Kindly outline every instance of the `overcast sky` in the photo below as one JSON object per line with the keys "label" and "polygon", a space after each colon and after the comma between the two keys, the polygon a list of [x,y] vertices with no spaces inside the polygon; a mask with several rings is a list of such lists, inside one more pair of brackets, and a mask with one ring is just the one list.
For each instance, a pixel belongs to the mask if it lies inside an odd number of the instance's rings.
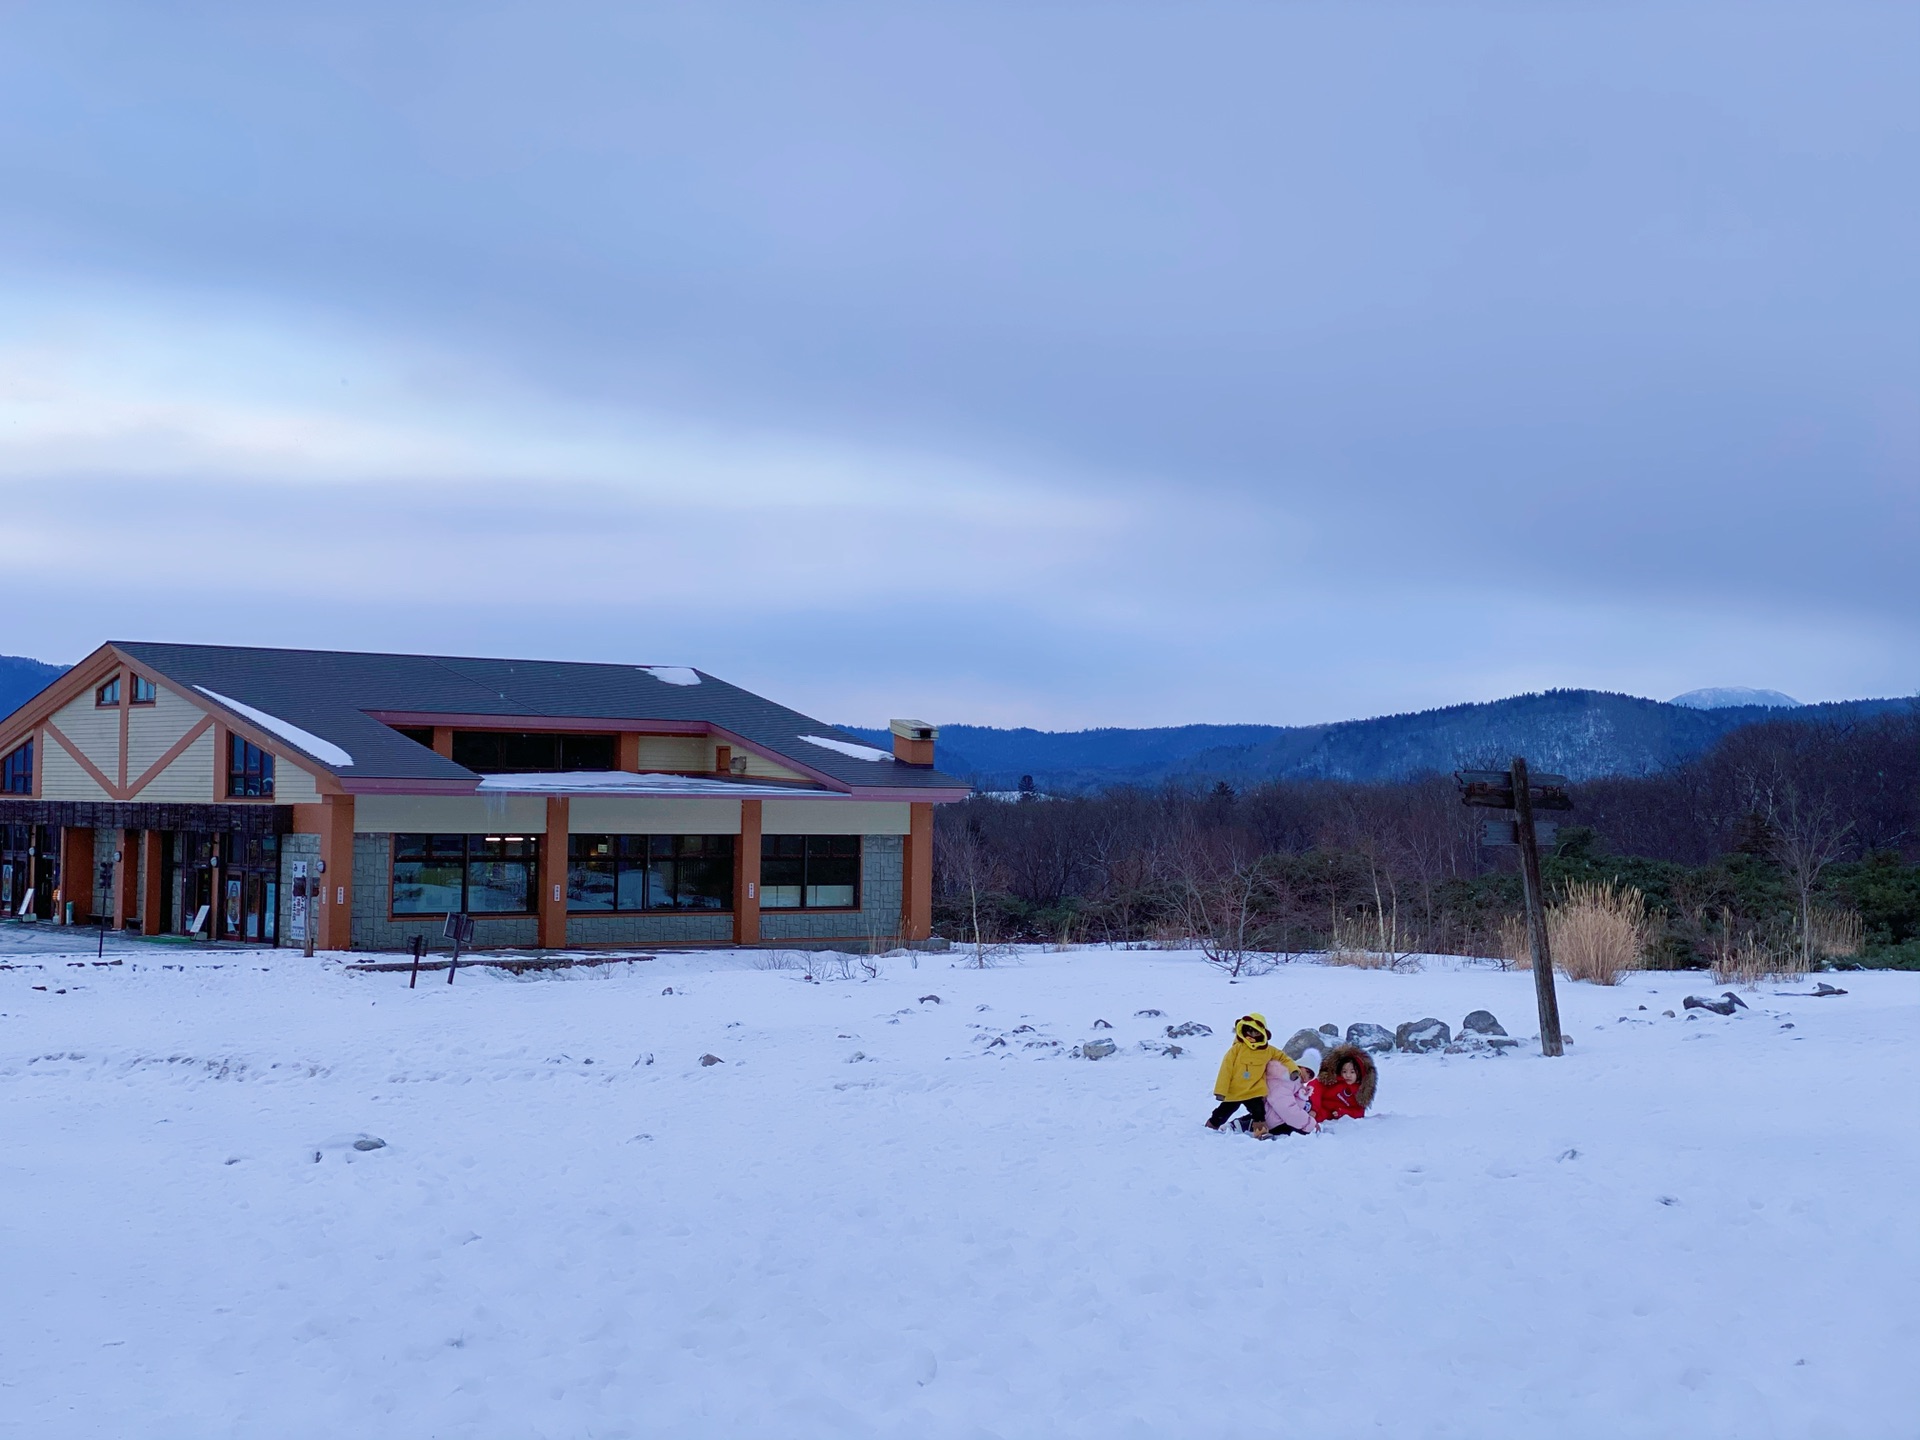
{"label": "overcast sky", "polygon": [[1574,684],[1652,695],[1737,683],[1822,699],[1920,690],[1920,184],[1920,7],[1673,3],[830,4],[99,4],[0,5],[0,650],[67,662],[110,636],[693,664],[836,721],[933,720],[1046,726],[1339,719]]}

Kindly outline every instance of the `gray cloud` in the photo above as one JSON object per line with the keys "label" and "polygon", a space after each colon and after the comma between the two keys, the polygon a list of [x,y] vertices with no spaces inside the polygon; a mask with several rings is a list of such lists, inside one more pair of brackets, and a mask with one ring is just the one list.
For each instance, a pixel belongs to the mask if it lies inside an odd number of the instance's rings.
{"label": "gray cloud", "polygon": [[[952,717],[1061,723],[1330,718],[1559,682],[1666,694],[1702,683],[1772,684],[1807,697],[1914,689],[1920,638],[1901,576],[1919,533],[1920,361],[1914,346],[1916,213],[1906,180],[1920,117],[1908,70],[1920,19],[1895,6],[1486,6],[489,8],[52,8],[11,11],[0,51],[0,294],[34,310],[31,340],[86,358],[107,347],[58,317],[145,308],[145,344],[180,356],[179,394],[237,414],[273,376],[275,412],[378,420],[441,458],[394,460],[383,496],[379,434],[317,443],[312,464],[240,421],[183,420],[177,460],[155,472],[133,439],[99,456],[66,428],[6,463],[16,489],[55,474],[109,527],[301,475],[346,536],[369,526],[345,575],[405,565],[378,516],[397,509],[508,570],[516,550],[565,578],[385,614],[361,581],[306,641],[629,654],[639,633],[701,663],[863,719],[914,697]],[[188,319],[203,309],[286,341],[254,369]],[[619,437],[579,454],[551,439],[576,419],[587,428],[689,426],[699,444]],[[158,600],[153,624],[202,636],[278,625]],[[103,611],[47,617],[60,645],[124,627]],[[675,597],[635,600],[632,572],[650,552]],[[84,414],[104,366],[85,360],[66,404]],[[508,476],[472,459],[495,443],[518,456]],[[811,457],[788,472],[763,464],[767,449]],[[671,463],[689,478],[662,502]]]}

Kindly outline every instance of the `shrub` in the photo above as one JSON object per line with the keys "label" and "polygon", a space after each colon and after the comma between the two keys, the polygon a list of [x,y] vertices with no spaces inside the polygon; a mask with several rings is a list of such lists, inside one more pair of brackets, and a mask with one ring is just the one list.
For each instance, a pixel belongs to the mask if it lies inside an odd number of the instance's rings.
{"label": "shrub", "polygon": [[1643,892],[1608,881],[1575,882],[1568,884],[1563,901],[1548,910],[1548,939],[1557,968],[1570,978],[1605,985],[1616,985],[1624,972],[1641,968],[1652,933]]}

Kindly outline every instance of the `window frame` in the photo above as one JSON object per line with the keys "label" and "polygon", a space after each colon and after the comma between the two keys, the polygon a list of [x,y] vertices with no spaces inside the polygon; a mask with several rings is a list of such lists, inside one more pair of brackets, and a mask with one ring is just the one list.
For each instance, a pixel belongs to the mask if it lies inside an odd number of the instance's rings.
{"label": "window frame", "polygon": [[273,753],[255,745],[238,732],[229,731],[226,796],[227,800],[273,800],[275,795],[275,757]]}
{"label": "window frame", "polygon": [[[0,794],[31,797],[34,793],[35,763],[35,738],[31,736],[0,758]],[[18,784],[24,778],[24,789]]]}
{"label": "window frame", "polygon": [[[731,835],[695,834],[570,834],[564,890],[568,916],[647,915],[655,916],[690,915],[729,916],[734,912],[739,860],[738,836]],[[683,867],[709,865],[725,860],[726,884],[715,889],[724,902],[718,905],[654,904],[654,872],[666,867],[672,875],[671,892],[676,898],[692,892],[682,883]],[[576,906],[576,897],[584,897],[586,887],[576,882],[576,874],[601,873],[611,879],[611,906]],[[638,877],[642,902],[638,905],[622,903],[628,877]],[[686,842],[699,842],[697,849]]]}
{"label": "window frame", "polygon": [[95,693],[95,708],[120,708],[122,688],[120,675],[116,675],[96,688]]}
{"label": "window frame", "polygon": [[150,706],[157,704],[157,686],[152,679],[129,671],[130,681],[128,704],[132,706]]}
{"label": "window frame", "polygon": [[[388,918],[393,921],[427,921],[460,912],[478,919],[524,919],[538,916],[542,851],[546,837],[536,834],[421,832],[394,833],[389,836]],[[401,910],[396,907],[400,883],[397,872],[401,864],[459,865],[459,910]],[[524,866],[526,871],[525,910],[472,910],[474,890],[473,875],[475,866]],[[419,841],[420,856],[402,856],[403,841]],[[456,839],[461,842],[457,858],[447,842]],[[525,846],[523,853],[510,853],[509,846]],[[498,853],[488,853],[487,846],[499,846]]]}
{"label": "window frame", "polygon": [[[759,885],[760,908],[763,912],[788,913],[857,913],[864,909],[864,835],[763,835]],[[817,888],[812,878],[812,865],[815,860],[825,863],[843,862],[850,858],[854,866],[851,904],[820,905],[807,903],[808,892]],[[770,904],[768,896],[767,868],[769,859],[778,864],[800,863],[799,880],[800,904]],[[770,848],[781,848],[796,841],[801,849],[798,856],[768,854]],[[850,843],[852,856],[831,854],[832,848]],[[816,857],[813,852],[816,842],[827,852]],[[795,888],[781,884],[773,888]]]}

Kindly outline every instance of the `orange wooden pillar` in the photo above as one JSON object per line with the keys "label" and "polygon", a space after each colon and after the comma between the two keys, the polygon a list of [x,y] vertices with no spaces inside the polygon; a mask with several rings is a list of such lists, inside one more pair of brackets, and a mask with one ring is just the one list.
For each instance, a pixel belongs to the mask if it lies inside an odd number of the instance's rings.
{"label": "orange wooden pillar", "polygon": [[435,727],[433,731],[432,747],[436,754],[448,759],[452,759],[452,740],[453,732],[450,727]]}
{"label": "orange wooden pillar", "polygon": [[564,948],[567,943],[567,898],[566,891],[569,848],[570,803],[566,797],[549,797],[546,801],[546,830],[540,853],[540,890],[537,907],[538,927],[537,944],[542,948]]}
{"label": "orange wooden pillar", "polygon": [[126,928],[135,918],[137,913],[137,884],[138,862],[136,847],[140,831],[124,829],[118,833],[116,845],[116,858],[113,869],[112,922],[114,929]]}
{"label": "orange wooden pillar", "polygon": [[310,923],[315,926],[315,944],[318,949],[344,950],[352,947],[354,820],[354,798],[350,795],[328,795],[319,804],[294,806],[293,833],[318,835],[320,843],[320,859],[325,869],[313,881],[319,893],[309,903]]}
{"label": "orange wooden pillar", "polygon": [[901,931],[902,939],[909,942],[926,940],[932,935],[931,922],[933,839],[933,805],[929,802],[912,802],[910,806],[910,828],[903,845]]}
{"label": "orange wooden pillar", "polygon": [[760,898],[759,889],[763,825],[762,800],[746,799],[741,802],[741,821],[736,850],[736,868],[734,892],[734,944],[753,945],[760,943]]}
{"label": "orange wooden pillar", "polygon": [[55,923],[62,923],[66,915],[66,906],[71,903],[74,923],[82,923],[91,919],[95,871],[94,833],[91,827],[63,827],[60,842],[60,887],[55,899],[59,908],[55,912]]}
{"label": "orange wooden pillar", "polygon": [[141,848],[138,910],[141,932],[145,935],[159,935],[163,929],[165,897],[162,892],[163,854],[163,832],[149,829],[141,832]]}

